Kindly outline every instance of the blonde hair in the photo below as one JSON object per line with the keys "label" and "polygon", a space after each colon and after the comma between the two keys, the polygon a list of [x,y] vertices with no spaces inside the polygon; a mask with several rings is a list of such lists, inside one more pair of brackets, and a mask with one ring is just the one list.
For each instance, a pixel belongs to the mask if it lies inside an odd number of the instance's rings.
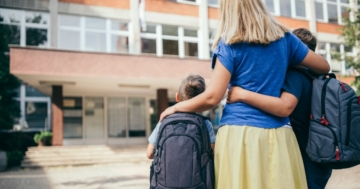
{"label": "blonde hair", "polygon": [[272,17],[265,7],[264,3],[260,0],[220,0],[219,17],[219,26],[215,35],[214,40],[213,48],[217,48],[216,47],[222,38],[226,44],[231,44],[239,42],[244,42],[262,44],[268,44],[279,39],[284,36],[285,32],[289,32],[289,29],[278,22]]}
{"label": "blonde hair", "polygon": [[200,75],[190,74],[189,74],[182,82],[179,88],[179,89],[178,93],[181,101],[190,99],[196,96],[205,91],[205,80]]}

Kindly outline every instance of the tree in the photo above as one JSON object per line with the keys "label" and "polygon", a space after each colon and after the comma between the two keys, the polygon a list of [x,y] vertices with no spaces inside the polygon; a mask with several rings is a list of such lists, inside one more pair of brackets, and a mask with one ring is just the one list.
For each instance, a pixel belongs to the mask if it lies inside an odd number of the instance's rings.
{"label": "tree", "polygon": [[[346,62],[348,67],[353,67],[359,74],[360,72],[360,13],[359,6],[353,6],[352,8],[348,9],[349,16],[344,16],[343,23],[344,21],[345,25],[341,30],[342,30],[342,35],[344,39],[345,43],[345,45],[349,47],[353,47],[355,50],[355,56],[346,56],[343,58]],[[357,93],[360,94],[360,77],[356,76],[353,84],[357,89]],[[360,5],[360,0],[357,1],[358,5]],[[341,55],[337,55],[339,59]]]}
{"label": "tree", "polygon": [[[13,99],[17,96],[16,88],[17,90],[20,85],[20,81],[14,76],[9,72],[10,59],[9,54],[9,44],[20,44],[20,27],[16,25],[12,25],[0,24],[0,129],[12,129],[14,122],[14,120],[20,117],[20,109],[19,102]],[[44,43],[47,39],[46,30],[38,29],[26,28],[26,44],[36,46]],[[40,23],[42,19],[40,15],[35,15],[34,18],[27,19],[27,22],[36,23]],[[0,15],[0,23],[4,20]]]}

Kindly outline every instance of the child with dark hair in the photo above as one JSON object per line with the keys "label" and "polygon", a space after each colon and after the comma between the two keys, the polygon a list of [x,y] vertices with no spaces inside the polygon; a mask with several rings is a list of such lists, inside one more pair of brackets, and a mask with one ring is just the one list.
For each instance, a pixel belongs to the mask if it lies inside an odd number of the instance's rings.
{"label": "child with dark hair", "polygon": [[[205,80],[199,75],[190,74],[183,80],[180,86],[178,91],[175,96],[177,102],[188,100],[204,92],[206,87],[205,84]],[[147,150],[147,156],[149,159],[153,159],[153,152],[156,145],[157,136],[158,132],[161,122],[159,122],[151,134],[148,139],[149,143]],[[211,123],[208,119],[205,122],[208,132],[210,139],[212,149],[214,149],[215,138],[215,134]]]}
{"label": "child with dark hair", "polygon": [[[290,116],[291,126],[294,132],[298,142],[304,165],[308,188],[311,189],[324,189],[332,173],[332,169],[326,168],[311,160],[305,150],[307,145],[309,132],[311,105],[312,82],[303,74],[295,70],[288,70],[285,81],[282,87],[282,93],[280,98],[264,95],[246,90],[239,87],[233,87],[229,90],[227,99],[228,103],[243,102],[269,113],[281,117],[285,117]],[[310,50],[315,51],[317,41],[315,36],[308,30],[303,28],[302,28],[292,31],[303,43],[307,45]],[[300,69],[309,70],[301,66]],[[260,101],[258,99],[260,98],[265,100]]]}

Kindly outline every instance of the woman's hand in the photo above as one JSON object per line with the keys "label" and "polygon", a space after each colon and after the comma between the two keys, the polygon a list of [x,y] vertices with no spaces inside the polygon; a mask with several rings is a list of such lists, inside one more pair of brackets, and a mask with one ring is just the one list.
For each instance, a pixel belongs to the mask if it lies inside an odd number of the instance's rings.
{"label": "woman's hand", "polygon": [[176,113],[175,105],[170,107],[169,107],[164,111],[161,113],[159,122],[161,122],[165,117],[174,113]]}
{"label": "woman's hand", "polygon": [[238,86],[232,86],[228,92],[228,95],[226,101],[227,99],[227,103],[233,103],[242,101],[243,97],[244,98],[246,91],[246,90]]}

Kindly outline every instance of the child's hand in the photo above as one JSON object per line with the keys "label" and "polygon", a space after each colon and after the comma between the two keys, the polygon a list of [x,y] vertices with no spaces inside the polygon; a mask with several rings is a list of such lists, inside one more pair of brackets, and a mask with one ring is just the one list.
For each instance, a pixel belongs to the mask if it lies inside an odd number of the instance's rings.
{"label": "child's hand", "polygon": [[227,103],[233,103],[242,101],[243,96],[244,97],[246,90],[245,90],[242,88],[238,86],[232,86],[228,92],[227,101]]}

